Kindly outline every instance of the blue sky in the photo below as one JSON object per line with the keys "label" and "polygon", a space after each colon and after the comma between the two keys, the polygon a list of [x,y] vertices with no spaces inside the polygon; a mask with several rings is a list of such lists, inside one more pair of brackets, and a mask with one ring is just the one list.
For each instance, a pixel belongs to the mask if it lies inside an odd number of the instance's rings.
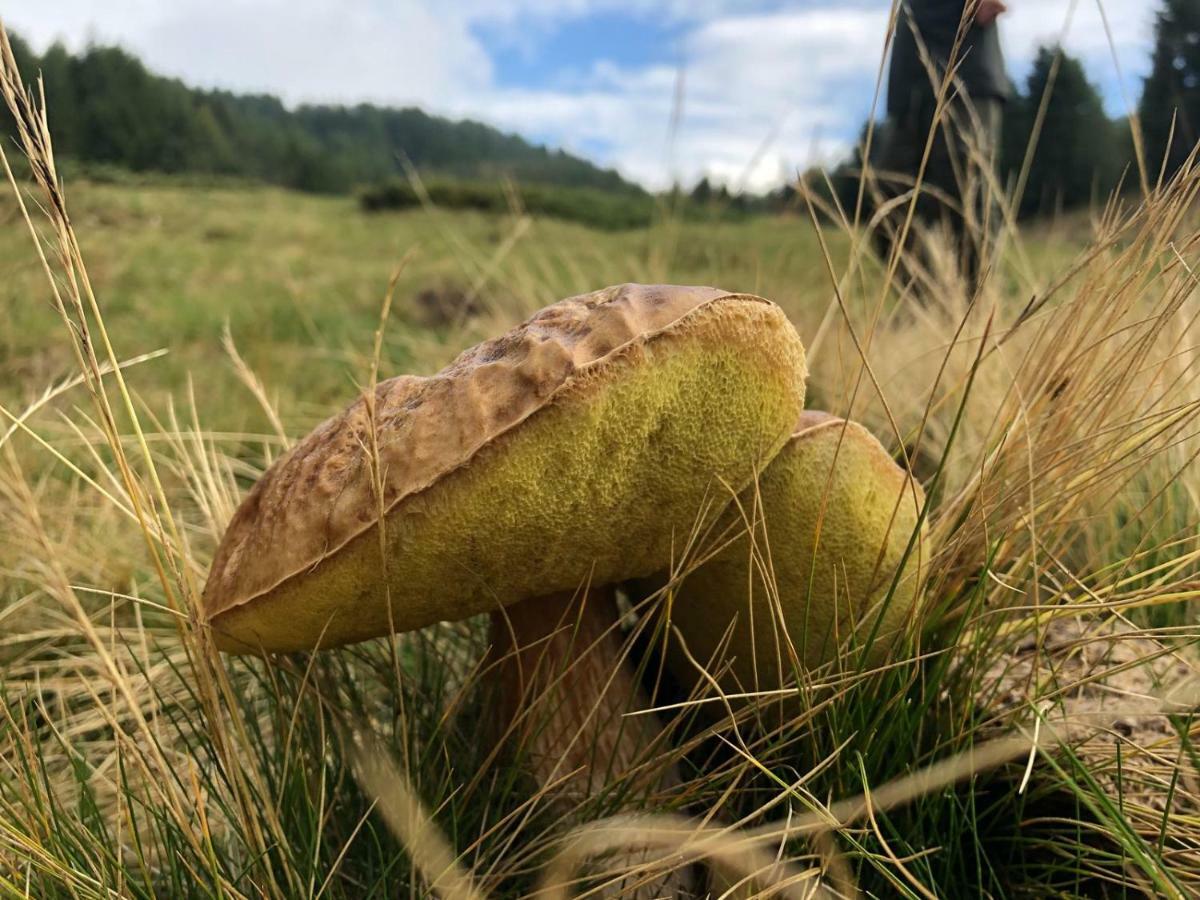
{"label": "blue sky", "polygon": [[550,22],[524,33],[515,33],[511,27],[494,27],[485,22],[472,27],[472,31],[489,50],[493,63],[497,84],[501,86],[534,88],[555,80],[585,77],[592,66],[602,60],[620,67],[635,68],[670,61],[679,56],[688,26],[681,20],[661,17],[648,12],[613,9],[601,9],[594,12]]}
{"label": "blue sky", "polygon": [[[603,64],[626,69],[638,69],[660,64],[677,65],[681,60],[682,44],[687,32],[684,22],[638,10],[601,9],[597,11],[546,23],[533,22],[534,28],[497,27],[485,22],[473,27],[472,32],[488,50],[492,62],[494,83],[498,90],[536,90],[547,85],[559,85],[568,92],[572,85],[587,86],[596,65]],[[572,147],[594,157],[605,157],[611,143],[594,136],[573,141]],[[540,131],[527,129],[526,135],[532,139],[555,144],[562,143],[564,135],[551,127]]]}
{"label": "blue sky", "polygon": [[[870,108],[891,3],[885,0],[365,0],[4,0],[3,21],[42,48],[57,37],[77,49],[91,39],[122,44],[159,71],[202,85],[278,93],[289,102],[322,101],[418,105],[432,112],[477,118],[537,140],[579,152],[652,187],[709,176],[736,186],[765,189],[813,161],[833,161],[846,150]],[[1026,0],[1008,0],[1011,10],[1000,24],[1013,78],[1023,79],[1038,44],[1065,35],[1068,49],[1081,56],[1113,115],[1124,111],[1121,84],[1135,101],[1148,64],[1155,0]],[[672,114],[681,99],[679,125],[671,130]]]}

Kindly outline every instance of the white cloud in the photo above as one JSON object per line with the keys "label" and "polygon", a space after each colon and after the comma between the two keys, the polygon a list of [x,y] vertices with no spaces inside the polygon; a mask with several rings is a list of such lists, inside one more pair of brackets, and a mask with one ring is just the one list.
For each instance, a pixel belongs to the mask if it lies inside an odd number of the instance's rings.
{"label": "white cloud", "polygon": [[[1135,48],[1144,53],[1151,39],[1156,4],[1145,0],[1104,0],[1102,6],[1094,0],[1036,0],[1013,0],[1010,12],[1002,18],[1002,34],[1006,48],[1013,60],[1026,62],[1031,59],[1037,46],[1057,41],[1066,33],[1065,45],[1072,52],[1094,60],[1111,59],[1111,48],[1114,44],[1120,54]],[[1069,16],[1074,5],[1074,14]]]}
{"label": "white cloud", "polygon": [[771,8],[775,4],[770,0],[508,0],[504,3],[493,0],[450,0],[446,9],[473,21],[496,23],[528,22],[532,20],[558,22],[598,13],[613,12],[646,17],[650,16],[669,21],[706,21],[718,16],[731,15]]}
{"label": "white cloud", "polygon": [[[1103,4],[1095,0],[1011,0],[1011,12],[1002,19],[1002,37],[1010,71],[1018,81],[1023,80],[1039,46],[1061,41],[1068,52],[1081,58],[1091,79],[1118,90],[1118,70],[1124,89],[1134,103],[1140,95],[1142,79],[1149,70],[1155,12],[1159,4],[1145,0],[1103,0]],[[1109,113],[1124,112],[1118,96],[1107,96]]]}
{"label": "white cloud", "polygon": [[416,103],[436,107],[465,92],[478,91],[491,82],[491,64],[482,46],[459,25],[439,14],[432,4],[403,3],[387,13],[363,4],[346,4],[333,0],[300,4],[283,0],[259,0],[242,4],[255,12],[232,32],[227,14],[209,7],[198,8],[192,15],[163,22],[150,36],[154,47],[169,47],[173,61],[201,83],[236,84],[279,91],[287,101],[331,101],[352,99],[389,103]]}
{"label": "white cloud", "polygon": [[[600,65],[587,83],[560,90],[505,92],[487,101],[493,120],[528,131],[563,135],[568,146],[608,145],[606,157],[635,178],[659,186],[676,177],[688,182],[703,174],[759,188],[779,182],[781,175],[816,158],[831,159],[844,152],[870,108],[890,6],[886,0],[855,4],[821,0],[798,10],[736,13],[728,5],[718,14],[699,17],[684,39],[685,108],[675,148],[666,145],[677,71],[662,65],[632,70]],[[1144,0],[1103,0],[1108,31],[1096,0],[1079,0],[1065,38],[1066,49],[1082,58],[1091,78],[1115,86],[1114,47],[1128,95],[1138,97],[1152,36],[1153,6]],[[1062,38],[1072,0],[1010,0],[1011,12],[1001,20],[1001,34],[1014,78],[1023,79],[1039,45]],[[607,0],[568,0],[550,7],[593,5]],[[1122,111],[1118,97],[1109,96],[1110,112]],[[640,0],[625,0],[623,6],[640,5]]]}
{"label": "white cloud", "polygon": [[[667,141],[680,71],[664,64],[630,69],[600,63],[583,82],[563,88],[494,91],[485,104],[488,119],[531,133],[565,135],[567,147],[605,146],[605,158],[644,183],[662,187],[676,177],[688,184],[702,174],[759,189],[777,184],[818,152],[826,158],[841,152],[868,111],[887,18],[886,9],[819,9],[720,17],[698,25],[687,35],[684,46],[682,119],[673,146]],[[472,100],[464,97],[456,111],[471,113]]]}
{"label": "white cloud", "polygon": [[434,0],[390,4],[328,0],[109,0],[101,6],[90,0],[5,0],[4,22],[40,47],[60,38],[76,50],[91,39],[116,43],[139,55],[151,69],[201,85],[276,93],[288,101],[370,101],[439,107],[457,97],[483,89],[492,79],[488,54],[463,20],[444,15]]}

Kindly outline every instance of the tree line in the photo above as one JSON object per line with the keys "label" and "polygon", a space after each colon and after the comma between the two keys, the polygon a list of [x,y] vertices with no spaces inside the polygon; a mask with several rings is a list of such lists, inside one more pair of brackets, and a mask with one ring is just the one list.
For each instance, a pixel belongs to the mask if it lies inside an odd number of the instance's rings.
{"label": "tree line", "polygon": [[[1135,111],[1136,123],[1128,117],[1108,118],[1099,89],[1089,79],[1082,62],[1055,44],[1039,48],[1030,71],[1005,106],[1001,140],[996,159],[999,183],[1011,191],[1023,187],[1014,205],[1022,217],[1051,214],[1103,202],[1116,190],[1138,188],[1141,179],[1135,133],[1141,133],[1141,163],[1152,186],[1162,176],[1168,179],[1183,166],[1200,138],[1200,0],[1164,0],[1156,17],[1152,64]],[[852,211],[858,199],[866,125],[851,156],[833,171],[828,186],[819,170],[804,176],[810,188]],[[768,204],[775,207],[795,206],[800,200],[794,187],[783,187]]]}
{"label": "tree line", "polygon": [[[119,167],[137,172],[198,173],[244,177],[308,191],[342,192],[398,174],[406,160],[419,170],[465,179],[498,180],[502,177],[638,195],[645,192],[616,173],[564,152],[530,144],[523,139],[476,122],[446,120],[413,108],[393,109],[364,104],[351,107],[307,104],[290,111],[277,97],[190,88],[179,80],[153,74],[134,56],[117,47],[93,46],[75,55],[57,43],[39,56],[24,41],[12,38],[14,54],[25,81],[43,78],[52,135],[58,155],[84,164]],[[14,124],[6,119],[1,125],[10,133]]]}

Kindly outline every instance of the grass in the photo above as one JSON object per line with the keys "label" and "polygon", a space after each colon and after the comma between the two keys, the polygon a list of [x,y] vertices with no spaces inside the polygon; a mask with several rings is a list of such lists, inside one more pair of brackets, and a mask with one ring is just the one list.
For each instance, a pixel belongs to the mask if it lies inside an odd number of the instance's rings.
{"label": "grass", "polygon": [[[0,895],[19,897],[518,897],[587,868],[594,889],[630,843],[652,847],[632,876],[704,857],[742,897],[773,886],[789,896],[1194,896],[1200,889],[1200,807],[1193,691],[1162,697],[1180,669],[1194,673],[1200,521],[1197,476],[1197,174],[1089,217],[999,233],[994,271],[974,297],[935,251],[926,270],[906,254],[894,277],[866,255],[862,229],[803,216],[721,225],[661,221],[649,230],[608,235],[558,223],[427,210],[364,217],[350,200],[307,198],[267,189],[68,184],[63,203],[44,136],[26,108],[24,145],[42,181],[18,185],[51,278],[47,280],[13,192],[2,206],[0,333]],[[810,672],[797,690],[736,707],[702,686],[687,694],[657,685],[666,744],[567,809],[525,774],[520,748],[482,733],[496,699],[484,623],[471,621],[322,654],[260,661],[220,658],[199,619],[199,591],[217,541],[243,491],[286,446],[371,381],[382,300],[400,264],[394,311],[380,341],[380,374],[434,371],[463,349],[561,296],[621,280],[708,282],[771,296],[789,312],[810,350],[812,404],[865,421],[927,486],[931,543],[925,625],[913,646],[882,669]],[[411,299],[427,288],[474,303],[477,314],[428,318]],[[627,643],[652,681],[654,616],[644,615]],[[641,777],[673,766],[677,785]],[[1065,621],[1079,626],[1064,641],[1051,640]]]}
{"label": "grass", "polygon": [[[260,373],[284,416],[306,422],[343,402],[367,370],[382,297],[393,270],[408,251],[414,254],[400,278],[392,321],[386,333],[382,371],[395,372],[442,366],[467,344],[556,299],[624,280],[706,283],[725,280],[802,304],[825,290],[825,275],[811,264],[817,250],[810,226],[802,220],[758,220],[742,225],[692,223],[624,234],[609,234],[555,222],[450,212],[409,212],[362,215],[351,198],[324,198],[252,186],[204,190],[155,184],[137,187],[74,183],[69,186],[71,208],[96,289],[105,299],[105,317],[113,333],[129,336],[125,352],[170,351],[144,377],[132,371],[129,379],[161,410],[164,397],[185,387],[188,373],[204,373],[205,394],[198,397],[202,421],[215,430],[265,427],[257,403],[241,389],[221,343],[225,323],[249,367]],[[0,263],[7,274],[0,289],[0,351],[6,400],[18,404],[68,369],[70,356],[51,308],[44,277],[20,226],[14,201],[4,198],[0,217],[11,224],[0,233]],[[475,292],[493,313],[459,328],[431,324],[416,299],[424,290],[448,297]]]}
{"label": "grass", "polygon": [[[124,357],[167,350],[144,374],[132,369],[127,377],[156,412],[185,392],[189,373],[204,380],[196,399],[200,419],[209,430],[262,432],[270,426],[257,401],[243,388],[222,342],[226,323],[241,357],[261,376],[279,413],[300,431],[345,402],[367,373],[382,298],[392,272],[407,254],[383,348],[381,372],[436,371],[460,351],[556,299],[624,281],[714,284],[767,295],[786,308],[805,335],[815,333],[832,295],[816,237],[806,216],[752,219],[743,223],[661,222],[654,229],[614,234],[557,222],[445,211],[362,214],[350,198],[319,197],[251,185],[204,188],[165,184],[160,178],[142,185],[72,182],[67,187],[68,201],[95,290],[103,297],[105,322],[121,340]],[[12,407],[28,403],[48,384],[71,371],[71,355],[52,307],[49,289],[11,196],[0,197],[0,268],[0,395]],[[1043,268],[1065,264],[1086,239],[1077,220],[1040,228],[1030,242]],[[454,327],[429,316],[417,298],[424,292],[447,298],[478,293],[486,314]],[[840,269],[849,255],[844,234],[828,234],[832,254]],[[1013,275],[1013,293],[1033,290],[1030,280]]]}

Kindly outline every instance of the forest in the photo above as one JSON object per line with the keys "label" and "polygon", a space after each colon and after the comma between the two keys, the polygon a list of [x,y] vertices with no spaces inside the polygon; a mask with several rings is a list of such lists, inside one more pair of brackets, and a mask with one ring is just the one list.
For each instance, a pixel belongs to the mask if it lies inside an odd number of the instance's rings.
{"label": "forest", "polygon": [[534,145],[521,138],[473,121],[449,121],[414,108],[388,109],[370,105],[344,106],[303,105],[290,110],[278,97],[196,89],[151,72],[135,57],[119,47],[93,46],[76,55],[56,43],[39,56],[24,41],[13,39],[14,54],[26,80],[43,79],[56,151],[61,157],[91,166],[111,166],[135,172],[190,173],[241,177],[311,192],[341,193],[403,172],[406,162],[419,170],[462,179],[496,180],[502,176],[549,185],[574,186],[635,195],[645,193],[616,173],[564,152]]}

